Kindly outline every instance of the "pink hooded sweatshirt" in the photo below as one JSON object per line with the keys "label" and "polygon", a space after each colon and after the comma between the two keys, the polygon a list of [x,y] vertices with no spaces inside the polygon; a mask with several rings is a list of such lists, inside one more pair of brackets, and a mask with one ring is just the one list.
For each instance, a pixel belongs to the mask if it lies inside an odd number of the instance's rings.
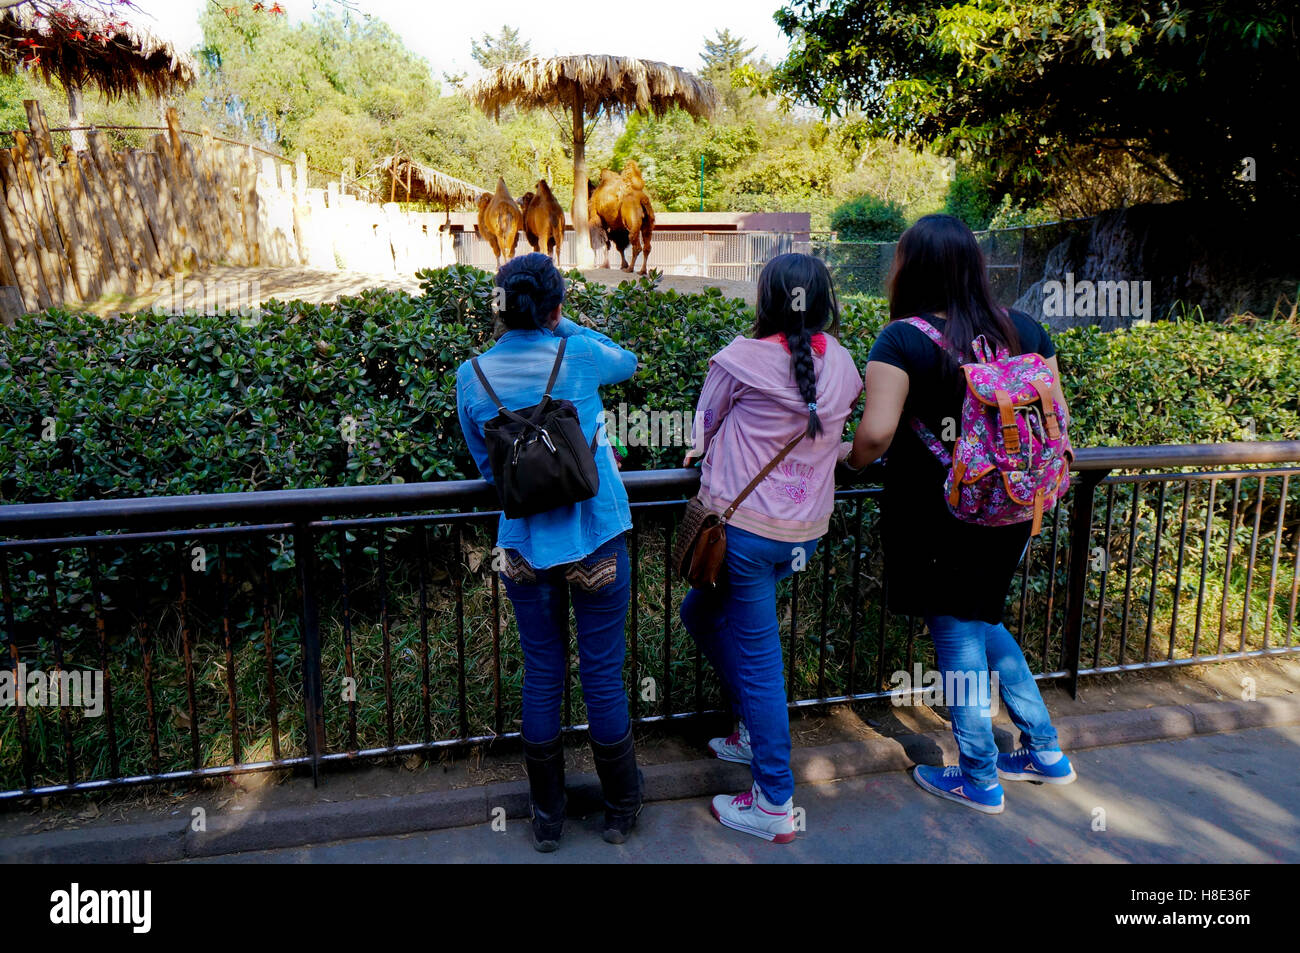
{"label": "pink hooded sweatshirt", "polygon": [[[807,427],[809,409],[796,384],[791,357],[780,337],[760,339],[738,337],[712,357],[694,419],[693,454],[703,454],[700,497],[713,512],[722,513],[758,473],[790,440]],[[806,436],[740,505],[729,522],[743,529],[770,539],[792,542],[807,542],[826,534],[833,505],[834,469],[840,456],[843,427],[864,386],[850,353],[829,334],[815,337],[814,360],[818,413],[824,431],[815,440]]]}

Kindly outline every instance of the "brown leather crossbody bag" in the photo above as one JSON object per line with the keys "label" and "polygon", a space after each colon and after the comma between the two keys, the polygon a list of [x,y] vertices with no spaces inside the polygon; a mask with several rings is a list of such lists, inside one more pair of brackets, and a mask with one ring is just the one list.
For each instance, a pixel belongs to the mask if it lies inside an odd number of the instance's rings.
{"label": "brown leather crossbody bag", "polygon": [[736,509],[804,437],[805,433],[801,432],[776,455],[741,492],[721,515],[714,513],[696,496],[687,503],[674,547],[673,562],[681,576],[694,588],[715,588],[722,574],[726,556],[726,524]]}

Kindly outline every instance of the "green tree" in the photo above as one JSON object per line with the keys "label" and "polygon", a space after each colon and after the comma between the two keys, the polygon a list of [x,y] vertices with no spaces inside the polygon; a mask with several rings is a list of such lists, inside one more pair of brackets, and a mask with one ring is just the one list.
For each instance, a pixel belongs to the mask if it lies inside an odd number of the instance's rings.
{"label": "green tree", "polygon": [[830,224],[842,241],[892,241],[897,239],[907,225],[903,211],[897,204],[869,194],[855,198],[839,206],[830,214]]}
{"label": "green tree", "polygon": [[527,58],[531,55],[531,43],[521,39],[518,30],[504,25],[495,37],[485,33],[477,40],[471,40],[471,56],[483,69],[488,69]]}
{"label": "green tree", "polygon": [[704,64],[703,74],[710,80],[729,73],[747,62],[756,48],[752,46],[746,47],[744,37],[731,34],[730,29],[716,30],[712,39],[706,37],[704,41],[704,51],[700,54]]}
{"label": "green tree", "polygon": [[[813,103],[830,116],[861,110],[860,134],[919,140],[950,154],[966,153],[991,168],[1004,188],[1015,186],[1017,200],[1050,193],[1053,176],[1081,149],[1123,154],[1186,197],[1300,201],[1300,132],[1286,104],[1300,97],[1300,73],[1295,69],[1300,17],[1297,7],[1260,0],[1194,0],[1158,4],[1137,0],[1035,0],[1019,3],[871,0],[795,0],[775,14],[778,25],[793,39],[792,51],[771,77],[770,87],[790,98]],[[1242,161],[1253,158],[1259,182],[1244,181]]]}

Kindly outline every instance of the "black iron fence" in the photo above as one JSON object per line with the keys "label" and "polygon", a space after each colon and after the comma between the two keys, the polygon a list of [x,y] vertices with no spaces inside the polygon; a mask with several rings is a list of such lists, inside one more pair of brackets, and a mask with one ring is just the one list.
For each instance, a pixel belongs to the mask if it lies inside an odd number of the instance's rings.
{"label": "black iron fence", "polygon": [[[331,763],[456,748],[516,736],[522,663],[494,565],[494,499],[480,480],[0,507],[0,592],[8,694],[0,696],[0,800],[299,767],[317,772]],[[1088,674],[1295,652],[1300,550],[1300,442],[1081,449],[1074,488],[1031,544],[1006,610],[1038,678],[1063,680],[1072,689]],[[879,472],[868,471],[861,484],[840,489],[830,531],[814,557],[784,586],[780,606],[791,708],[881,699],[898,693],[894,673],[933,663],[921,621],[888,613],[878,537]],[[698,478],[693,470],[625,473],[636,522],[629,539],[633,594],[628,623],[628,681],[633,714],[639,724],[693,717],[717,708],[717,685],[676,618],[684,588],[667,569],[675,523]],[[583,706],[571,672],[564,698],[565,726],[583,728]]]}

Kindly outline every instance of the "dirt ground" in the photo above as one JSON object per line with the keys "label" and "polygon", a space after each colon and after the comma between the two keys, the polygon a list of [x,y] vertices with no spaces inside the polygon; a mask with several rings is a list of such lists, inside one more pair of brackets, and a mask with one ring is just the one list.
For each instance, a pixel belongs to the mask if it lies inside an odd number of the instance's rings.
{"label": "dirt ground", "polygon": [[[85,828],[125,822],[161,821],[202,806],[206,811],[236,812],[449,790],[525,777],[518,744],[502,743],[500,751],[472,750],[463,754],[412,755],[404,759],[325,770],[319,788],[313,788],[310,776],[278,772],[209,781],[202,785],[149,786],[113,793],[62,797],[0,806],[0,838],[50,830]],[[1243,677],[1253,677],[1258,698],[1300,694],[1300,657],[1222,663],[1092,677],[1081,682],[1077,700],[1056,687],[1044,687],[1044,698],[1055,716],[1129,710],[1241,698]],[[792,743],[797,747],[812,747],[876,736],[889,737],[948,728],[943,709],[876,702],[791,713]],[[638,759],[645,765],[706,758],[708,737],[732,730],[726,717],[714,716],[696,721],[645,726],[637,729]],[[590,750],[578,739],[568,745],[569,772],[592,772]],[[994,720],[1000,725],[1010,725],[1004,710]]]}
{"label": "dirt ground", "polygon": [[[400,289],[419,295],[419,284],[414,275],[378,275],[355,272],[322,271],[304,268],[260,268],[217,266],[196,273],[175,276],[143,294],[105,298],[87,307],[91,312],[104,316],[152,309],[156,306],[166,310],[203,309],[202,301],[210,301],[212,310],[222,306],[214,302],[236,300],[239,307],[251,307],[273,299],[284,301],[296,299],[318,304],[332,302],[342,295],[355,295],[369,288]],[[684,293],[697,293],[708,287],[717,287],[727,296],[740,298],[753,307],[756,297],[754,284],[721,278],[711,279],[687,276],[663,275],[659,285],[660,290],[674,290]],[[587,279],[612,287],[637,277],[616,269],[592,269],[583,273]]]}

